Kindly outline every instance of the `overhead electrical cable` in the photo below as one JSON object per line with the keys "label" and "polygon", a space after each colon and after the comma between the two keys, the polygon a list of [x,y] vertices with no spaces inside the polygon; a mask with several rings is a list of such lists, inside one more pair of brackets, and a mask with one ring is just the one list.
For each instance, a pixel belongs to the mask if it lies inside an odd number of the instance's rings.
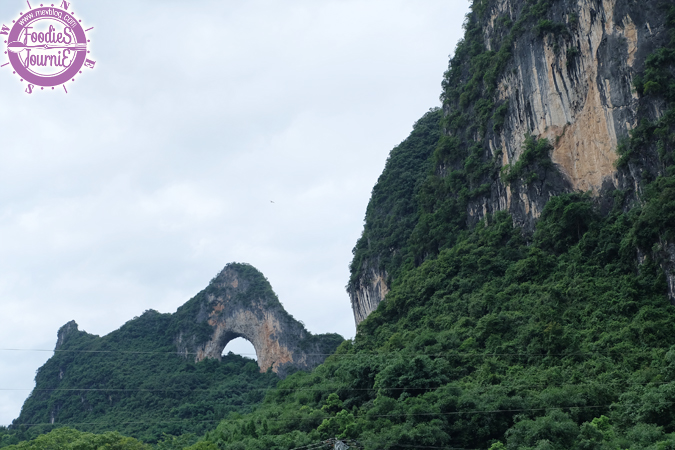
{"label": "overhead electrical cable", "polygon": [[[414,386],[400,387],[388,387],[384,386],[368,388],[352,388],[348,386],[327,386],[323,388],[279,388],[275,387],[263,388],[248,388],[240,389],[228,387],[220,388],[201,389],[186,388],[180,389],[158,388],[153,389],[143,388],[54,388],[50,389],[42,388],[0,388],[0,392],[28,391],[37,392],[211,392],[215,393],[232,392],[247,392],[260,391],[269,392],[273,391],[292,392],[314,392],[347,391],[365,392],[380,391],[434,391],[448,387],[462,387],[450,384],[445,384],[437,387],[418,387]],[[549,388],[562,387],[591,387],[625,385],[636,386],[658,386],[668,384],[675,384],[675,381],[647,381],[643,382],[617,381],[606,383],[595,382],[587,383],[569,383],[557,384],[553,383],[541,384],[520,384],[516,385],[494,384],[479,387],[486,391],[497,388],[514,389],[521,389],[539,387]],[[473,392],[476,389],[469,389]]]}
{"label": "overhead electrical cable", "polygon": [[[424,391],[435,391],[447,387],[463,387],[451,384],[444,384],[437,387],[416,387],[412,386],[400,387],[388,387],[384,386],[369,388],[355,388],[344,385],[335,385],[322,388],[280,388],[276,387],[260,388],[248,388],[240,389],[228,387],[203,389],[199,388],[183,388],[179,389],[165,388],[38,388],[0,388],[0,392],[5,391],[61,392],[211,392],[215,393],[265,391],[300,392],[304,391],[313,392],[346,391],[403,391],[407,390]],[[617,381],[611,382],[569,383],[539,383],[531,384],[527,383],[521,384],[498,384],[482,386],[477,386],[483,390],[489,390],[498,388],[513,389],[517,388],[521,389],[525,388],[542,387],[546,388],[557,387],[590,387],[624,385],[638,386],[675,384],[675,381],[650,381],[644,382]]]}
{"label": "overhead electrical cable", "polygon": [[[534,408],[524,408],[502,409],[457,411],[445,412],[415,413],[377,414],[364,414],[370,418],[405,417],[452,416],[456,415],[477,414],[517,413],[526,412],[543,412],[553,410],[574,410],[597,409],[609,408],[617,405],[634,407],[647,406],[647,405],[661,407],[672,406],[675,402],[658,402],[648,403],[598,405],[568,406],[557,406]],[[72,426],[95,425],[121,425],[142,424],[149,425],[169,423],[181,423],[185,422],[198,423],[209,423],[227,421],[228,419],[194,420],[185,419],[179,420],[145,421],[113,422],[105,422],[51,423],[22,423],[12,424],[12,426]],[[276,422],[284,422],[302,420],[311,420],[315,421],[329,419],[335,417],[330,415],[306,417],[272,418],[262,418],[261,421]],[[244,422],[251,422],[249,420],[242,418],[233,421]]]}
{"label": "overhead electrical cable", "polygon": [[[657,348],[657,349],[627,352],[620,349],[614,350],[561,353],[509,353],[491,352],[487,351],[483,353],[465,352],[449,352],[423,353],[411,351],[409,352],[364,352],[345,354],[313,353],[307,353],[308,356],[320,356],[341,358],[346,357],[369,357],[386,356],[390,355],[410,357],[411,356],[446,357],[496,357],[500,356],[521,357],[564,357],[608,355],[616,356],[652,354],[656,352],[668,353],[669,349],[663,348]],[[110,354],[172,355],[184,356],[195,355],[201,355],[200,353],[171,351],[152,351],[118,350],[86,350],[52,349],[31,349],[9,348],[0,348],[0,351],[11,352],[42,352],[65,353]],[[247,356],[257,356],[257,353],[237,353],[234,355]]]}

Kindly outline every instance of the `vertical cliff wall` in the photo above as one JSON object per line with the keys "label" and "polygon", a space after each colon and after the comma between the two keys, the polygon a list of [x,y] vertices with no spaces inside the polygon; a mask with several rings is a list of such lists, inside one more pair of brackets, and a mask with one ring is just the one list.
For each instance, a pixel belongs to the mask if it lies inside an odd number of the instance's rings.
{"label": "vertical cliff wall", "polygon": [[[657,116],[662,113],[657,103],[641,101],[633,85],[634,78],[642,70],[646,56],[666,39],[662,14],[658,13],[658,1],[639,2],[616,0],[554,1],[544,16],[533,21],[534,27],[513,42],[511,58],[498,82],[496,103],[509,102],[502,129],[484,136],[491,154],[500,153],[502,166],[516,163],[523,152],[525,135],[548,139],[553,146],[550,156],[556,170],[562,173],[564,184],[548,192],[544,189],[523,189],[522,185],[514,187],[497,180],[491,196],[484,199],[484,208],[476,208],[476,218],[487,212],[506,209],[512,211],[520,224],[527,224],[537,218],[549,196],[563,190],[598,193],[605,189],[615,189],[621,185],[616,166],[618,142],[627,137],[640,118]],[[517,0],[501,0],[491,4],[484,20],[483,35],[485,46],[491,50],[504,32],[498,23],[516,22],[525,2]],[[445,110],[450,113],[454,105],[447,105]]]}
{"label": "vertical cliff wall", "polygon": [[357,325],[367,318],[377,308],[379,304],[385,297],[389,290],[387,283],[387,279],[388,275],[386,271],[378,268],[377,260],[374,264],[363,268],[359,277],[357,277],[353,286],[349,286],[348,291],[350,298],[355,319]]}
{"label": "vertical cliff wall", "polygon": [[367,212],[363,236],[355,246],[349,292],[357,325],[376,309],[398,276],[401,267],[420,264],[453,244],[456,234],[499,211],[509,211],[516,225],[531,233],[547,202],[556,195],[573,192],[588,192],[605,210],[612,205],[612,190],[621,189],[637,200],[645,174],[658,175],[658,162],[630,163],[617,171],[618,147],[641,121],[657,119],[664,111],[664,102],[639,94],[633,84],[643,70],[647,56],[669,40],[660,0],[475,0],[466,22],[464,39],[459,43],[443,80],[441,133],[437,141],[427,140],[422,145],[415,129],[408,140],[392,151],[390,159],[401,154],[400,146],[416,147],[417,158],[408,155],[402,166],[416,181],[408,183],[406,202],[399,239],[388,239],[384,222],[398,216],[389,181],[403,169],[387,165],[375,189]]}

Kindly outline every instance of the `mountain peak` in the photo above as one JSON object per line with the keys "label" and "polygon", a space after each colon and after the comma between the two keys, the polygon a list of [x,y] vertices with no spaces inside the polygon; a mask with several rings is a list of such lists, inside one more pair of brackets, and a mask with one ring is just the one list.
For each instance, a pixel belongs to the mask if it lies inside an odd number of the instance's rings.
{"label": "mountain peak", "polygon": [[179,353],[187,355],[194,354],[196,362],[208,358],[220,360],[223,350],[231,340],[242,337],[252,343],[258,357],[258,364],[262,372],[270,369],[284,378],[291,368],[305,370],[310,369],[321,363],[336,347],[343,340],[340,336],[333,334],[314,336],[306,330],[303,324],[295,319],[285,310],[265,276],[251,265],[242,263],[230,263],[210,282],[209,286],[176,312],[181,316],[180,330],[175,338]]}
{"label": "mountain peak", "polygon": [[75,332],[79,331],[77,323],[73,319],[65,324],[58,330],[57,335],[57,342],[54,350],[58,350],[62,348],[68,338]]}

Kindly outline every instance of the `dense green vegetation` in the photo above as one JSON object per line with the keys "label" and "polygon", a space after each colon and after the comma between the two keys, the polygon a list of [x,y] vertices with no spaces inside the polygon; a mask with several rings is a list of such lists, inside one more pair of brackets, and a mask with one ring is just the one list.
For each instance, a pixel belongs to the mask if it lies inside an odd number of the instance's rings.
{"label": "dense green vegetation", "polygon": [[355,341],[344,344],[330,360],[310,374],[297,374],[280,383],[253,416],[231,417],[205,438],[223,448],[293,448],[335,435],[359,439],[368,448],[405,448],[419,446],[442,446],[462,448],[487,448],[499,440],[511,448],[604,448],[606,433],[613,448],[668,448],[657,442],[675,444],[675,417],[664,413],[673,403],[675,380],[675,308],[666,299],[664,273],[650,257],[639,266],[636,258],[638,232],[644,218],[643,211],[621,212],[620,207],[604,218],[594,214],[589,198],[569,194],[550,201],[530,246],[508,216],[500,213],[470,232],[463,233],[456,245],[416,268],[406,272],[377,311],[364,321]]}
{"label": "dense green vegetation", "polygon": [[15,420],[13,428],[29,437],[54,429],[51,425],[30,426],[30,424],[51,424],[53,412],[58,426],[70,425],[84,431],[99,432],[113,430],[150,442],[156,442],[163,434],[180,435],[186,433],[201,434],[211,428],[232,411],[247,412],[263,399],[266,390],[274,386],[279,378],[274,373],[260,374],[256,361],[231,354],[225,355],[222,361],[207,360],[197,363],[176,354],[172,331],[172,315],[148,311],[141,316],[130,321],[118,330],[102,338],[79,331],[70,334],[62,347],[36,373],[37,387],[26,402],[19,418]]}
{"label": "dense green vegetation", "polygon": [[405,274],[383,304],[363,324],[355,341],[343,344],[334,356],[312,373],[297,373],[279,383],[253,415],[232,414],[203,438],[202,448],[293,448],[334,436],[357,438],[368,448],[408,448],[418,446],[444,446],[464,448],[499,448],[498,441],[510,448],[670,448],[675,442],[675,415],[668,413],[675,399],[675,309],[666,298],[663,272],[650,256],[639,266],[635,256],[645,224],[652,225],[648,211],[662,203],[658,195],[643,207],[624,214],[619,206],[607,218],[595,215],[589,198],[570,194],[550,201],[530,245],[506,214],[498,214],[487,223],[461,234],[456,245]]}
{"label": "dense green vegetation", "polygon": [[536,139],[532,136],[527,136],[524,144],[524,148],[523,152],[516,163],[512,165],[505,165],[502,169],[502,180],[507,183],[511,183],[519,179],[524,179],[526,184],[529,184],[537,179],[538,176],[536,171],[527,171],[537,165],[547,168],[552,168],[553,164],[550,158],[550,153],[552,149],[550,142],[546,139]]}
{"label": "dense green vegetation", "polygon": [[[646,185],[637,205],[624,203],[624,193],[617,191],[612,212],[602,216],[589,196],[572,194],[555,197],[547,205],[533,236],[514,228],[508,215],[498,214],[471,230],[465,229],[466,200],[481,189],[479,173],[490,173],[493,166],[474,139],[462,139],[461,127],[474,127],[472,132],[488,129],[477,97],[489,91],[488,75],[472,87],[470,74],[490,74],[489,68],[502,66],[497,54],[486,55],[471,38],[472,22],[468,20],[467,37],[457,50],[456,79],[450,83],[458,102],[465,93],[474,111],[460,110],[455,130],[449,115],[450,136],[442,136],[432,156],[431,174],[420,184],[409,183],[405,202],[409,205],[411,193],[419,208],[408,217],[419,217],[408,241],[391,243],[402,257],[384,262],[394,281],[386,301],[362,324],[355,340],[342,345],[336,354],[311,374],[297,374],[280,383],[254,415],[230,417],[204,438],[224,449],[298,447],[332,436],[358,438],[366,448],[402,449],[415,447],[541,449],[675,449],[675,389],[675,309],[668,300],[659,244],[672,239],[672,221],[675,210],[675,180],[672,176],[673,124],[668,115],[633,135],[629,144],[637,156],[648,157],[656,147],[664,170]],[[501,173],[508,183],[518,177],[527,181],[532,163],[547,164],[549,143],[528,138],[523,161]],[[673,81],[672,44],[649,58],[643,80],[664,76],[661,87]],[[355,257],[378,254],[373,244],[363,244],[378,223],[367,215],[364,236],[355,250]],[[538,33],[546,28],[564,34],[556,24],[539,21]],[[386,198],[385,173],[378,183],[378,198]],[[417,135],[413,143],[430,150]],[[546,7],[546,2],[528,2],[535,7]],[[675,19],[675,8],[670,7],[670,25]],[[479,58],[468,70],[465,61]],[[663,97],[672,106],[667,90]]]}
{"label": "dense green vegetation", "polygon": [[[477,136],[501,128],[508,106],[493,104],[495,81],[507,65],[513,41],[530,26],[533,34],[554,33],[565,39],[566,26],[574,26],[575,15],[565,26],[544,18],[552,2],[526,0],[516,22],[498,19],[504,39],[497,51],[484,49],[479,23],[489,1],[477,0],[444,82],[443,102],[448,114],[432,109],[415,126],[410,138],[393,150],[367,211],[365,231],[354,250],[353,276],[374,262],[389,272],[392,289],[384,303],[361,324],[355,340],[344,342],[326,362],[310,373],[298,372],[277,383],[255,409],[244,409],[262,398],[259,390],[275,384],[268,374],[256,374],[243,359],[195,364],[177,360],[153,340],[158,352],[141,364],[156,364],[176,377],[176,383],[192,383],[190,394],[174,404],[174,392],[119,393],[119,405],[129,405],[107,420],[121,420],[142,402],[162,412],[143,416],[144,426],[119,430],[152,443],[155,448],[228,449],[295,449],[332,437],[356,439],[367,449],[439,448],[533,450],[658,450],[675,449],[675,308],[667,297],[664,248],[675,241],[675,5],[665,9],[673,39],[647,59],[644,72],[635,82],[639,96],[665,104],[665,113],[652,121],[645,119],[621,147],[619,170],[643,167],[639,198],[616,190],[611,211],[602,214],[594,198],[584,194],[564,194],[549,200],[532,234],[515,227],[507,213],[493,214],[474,227],[467,226],[466,205],[500,176],[505,183],[530,182],[536,165],[549,165],[550,143],[528,136],[520,162],[500,170],[498,155],[488,158]],[[93,435],[78,431],[60,429],[10,448],[144,448],[142,443],[113,434]],[[152,380],[130,380],[131,355],[119,354],[113,358],[100,356],[107,377],[82,374],[72,386],[156,386]],[[141,317],[112,344],[120,346],[132,336],[142,340],[146,330],[164,330],[162,315],[152,312]],[[191,433],[207,430],[199,439],[165,418],[181,419],[183,412],[202,425]],[[90,348],[92,338],[82,333],[72,340],[73,348]],[[0,431],[0,443],[15,444],[17,429]],[[58,380],[59,364],[41,369]],[[78,354],[62,354],[59,358],[78,358]],[[234,398],[235,386],[245,386]],[[212,402],[214,391],[224,395]],[[198,386],[208,387],[202,397]],[[646,167],[655,157],[656,167]]]}
{"label": "dense green vegetation", "polygon": [[[22,439],[33,437],[64,425],[90,432],[117,431],[149,443],[157,443],[164,434],[172,436],[199,435],[212,428],[231,412],[248,413],[264,398],[266,391],[274,387],[279,378],[272,372],[261,374],[254,360],[231,354],[223,356],[221,361],[209,359],[194,364],[196,348],[212,339],[213,327],[207,323],[209,298],[227,298],[229,308],[267,307],[283,325],[304,338],[295,344],[309,353],[331,354],[344,339],[336,334],[312,335],[284,309],[266,278],[251,265],[231,262],[206,288],[172,314],[161,314],[155,311],[148,311],[106,336],[98,337],[79,330],[73,321],[60,330],[56,353],[36,372],[36,387],[24,404],[20,417],[15,420],[9,432],[0,430],[0,446]],[[236,277],[238,283],[233,287],[231,277]]]}
{"label": "dense green vegetation", "polygon": [[14,449],[33,449],[38,448],[46,450],[91,450],[106,449],[115,450],[119,449],[132,450],[144,450],[150,447],[135,439],[123,436],[115,432],[109,432],[98,435],[79,431],[67,428],[60,428],[48,434],[37,437],[33,442],[22,442],[8,447]]}

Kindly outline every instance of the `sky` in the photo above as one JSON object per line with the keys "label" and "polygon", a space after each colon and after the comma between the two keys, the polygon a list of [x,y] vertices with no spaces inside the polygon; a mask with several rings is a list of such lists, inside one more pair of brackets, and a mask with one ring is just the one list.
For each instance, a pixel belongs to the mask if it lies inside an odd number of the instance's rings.
{"label": "sky", "polygon": [[[439,106],[440,81],[460,37],[468,0],[203,0],[189,1],[167,0],[73,0],[70,7],[89,29],[91,58],[97,63],[62,89],[29,93],[8,67],[0,68],[0,426],[12,422],[33,387],[35,372],[53,353],[58,328],[73,319],[88,333],[105,335],[148,309],[171,313],[201,290],[230,261],[251,263],[266,276],[286,309],[313,333],[336,332],[349,339],[355,335],[354,319],[346,290],[353,247],[361,233],[366,205],[390,150],[408,136],[414,123],[430,108]],[[1,0],[0,23],[8,25],[28,8],[25,0]],[[251,344],[237,339],[224,349],[253,357]],[[8,57],[0,52],[0,66]]]}

